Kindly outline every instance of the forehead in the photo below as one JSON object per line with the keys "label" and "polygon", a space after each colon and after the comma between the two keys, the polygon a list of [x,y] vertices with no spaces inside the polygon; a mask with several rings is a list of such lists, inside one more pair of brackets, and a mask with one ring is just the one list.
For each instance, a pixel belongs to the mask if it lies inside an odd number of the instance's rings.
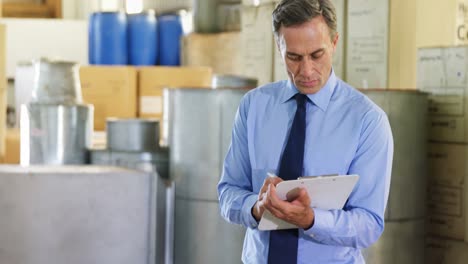
{"label": "forehead", "polygon": [[285,46],[288,50],[303,49],[306,47],[309,49],[317,49],[327,45],[331,43],[330,32],[328,27],[323,17],[319,16],[301,24],[287,27],[282,26],[278,32],[279,43],[281,46]]}

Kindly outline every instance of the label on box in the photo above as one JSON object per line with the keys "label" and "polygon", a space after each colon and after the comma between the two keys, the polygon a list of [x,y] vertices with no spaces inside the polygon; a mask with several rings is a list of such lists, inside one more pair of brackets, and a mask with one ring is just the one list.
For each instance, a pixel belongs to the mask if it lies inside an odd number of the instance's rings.
{"label": "label on box", "polygon": [[429,113],[432,115],[439,115],[460,116],[464,116],[464,90],[461,88],[453,88],[451,89],[441,89],[426,91],[432,93],[429,97]]}
{"label": "label on box", "polygon": [[359,0],[354,0],[352,5],[348,6],[347,48],[348,46],[346,69],[347,82],[358,88],[387,88],[388,37],[388,13],[389,4],[388,0],[381,1]]}
{"label": "label on box", "polygon": [[465,221],[464,217],[447,216],[441,215],[433,215],[429,214],[428,220],[428,224],[427,233],[455,239],[460,239],[460,240],[464,239],[465,227]]}
{"label": "label on box", "polygon": [[463,199],[462,193],[463,187],[451,187],[443,186],[431,185],[429,192],[429,197],[428,201],[429,211],[430,214],[436,214],[462,217],[462,203],[463,205],[462,197]]}
{"label": "label on box", "polygon": [[141,96],[140,99],[140,113],[143,114],[162,114],[163,108],[162,96]]}
{"label": "label on box", "polygon": [[429,139],[438,141],[451,142],[457,142],[461,143],[464,142],[465,136],[465,117],[443,116],[434,116],[436,115],[430,117],[430,132]]}
{"label": "label on box", "polygon": [[431,184],[455,187],[463,186],[465,176],[468,172],[468,165],[466,162],[466,154],[468,149],[468,145],[462,144],[429,143],[429,152],[428,159],[430,178]]}

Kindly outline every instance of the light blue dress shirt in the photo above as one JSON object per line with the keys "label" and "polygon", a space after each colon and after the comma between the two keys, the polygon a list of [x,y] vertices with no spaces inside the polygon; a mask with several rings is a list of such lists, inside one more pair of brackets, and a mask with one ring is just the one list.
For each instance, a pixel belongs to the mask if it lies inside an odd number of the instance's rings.
{"label": "light blue dress shirt", "polygon": [[[364,263],[360,249],[368,247],[378,239],[384,228],[384,214],[389,191],[393,153],[393,140],[390,126],[386,114],[366,96],[336,77],[333,70],[326,84],[318,93],[308,95],[309,100],[306,105],[306,132],[303,174],[307,176],[330,174],[357,174],[361,176],[343,210],[323,210],[315,208],[315,224],[308,230],[299,229],[298,263]],[[296,109],[296,103],[292,97],[299,91],[291,82],[286,80],[265,85],[251,91],[245,95],[240,104],[235,120],[232,133],[232,141],[225,160],[222,174],[218,187],[221,214],[227,221],[247,227],[242,254],[242,262],[256,264],[267,263],[269,239],[269,231],[261,231],[257,229],[258,223],[251,214],[251,210],[257,199],[258,193],[268,172],[277,173],[280,161],[288,136]]]}

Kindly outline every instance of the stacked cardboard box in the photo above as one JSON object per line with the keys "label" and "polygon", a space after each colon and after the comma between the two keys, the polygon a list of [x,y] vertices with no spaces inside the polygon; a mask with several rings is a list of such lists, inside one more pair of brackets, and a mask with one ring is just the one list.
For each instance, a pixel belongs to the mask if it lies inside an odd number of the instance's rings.
{"label": "stacked cardboard box", "polygon": [[139,105],[138,116],[140,117],[161,119],[163,115],[163,92],[164,88],[210,88],[212,80],[212,69],[208,67],[144,67],[139,70]]}
{"label": "stacked cardboard box", "polygon": [[85,66],[80,68],[80,78],[84,102],[90,104],[94,104],[94,129],[100,131],[105,130],[106,118],[110,117],[127,118],[133,118],[137,117],[137,69],[133,67],[121,66]]}
{"label": "stacked cardboard box", "polygon": [[20,162],[20,130],[18,129],[7,129],[6,134],[6,144],[5,148],[6,152],[4,163],[9,164],[19,164]]}
{"label": "stacked cardboard box", "polygon": [[243,75],[243,70],[242,53],[240,48],[241,44],[241,32],[221,32],[223,33],[207,34],[203,34],[193,33],[183,37],[182,42],[182,64],[185,66],[207,66],[213,68],[213,72],[217,74]]}
{"label": "stacked cardboard box", "polygon": [[[468,47],[464,46],[433,48],[423,48],[418,50],[417,85],[421,90],[429,93],[429,136],[430,140],[429,155],[428,214],[427,230],[429,235],[445,238],[449,240],[439,240],[433,237],[427,241],[433,241],[426,245],[426,258],[431,261],[438,256],[432,256],[431,249],[436,243],[441,256],[455,254],[452,250],[452,246],[439,246],[442,245],[457,244],[468,249],[468,247],[463,241],[468,241],[468,185],[466,184],[468,175],[468,109],[467,104],[468,81],[466,77],[468,66]],[[443,261],[436,263],[459,263],[457,262],[448,262],[447,258],[443,258]]]}
{"label": "stacked cardboard box", "polygon": [[[212,81],[212,68],[208,67],[166,67],[158,66],[137,68],[128,66],[85,66],[80,68],[80,77],[84,102],[90,104],[94,104],[94,131],[105,131],[106,119],[111,117],[118,118],[151,118],[160,120],[161,138],[163,137],[163,90],[166,88],[210,88]],[[102,138],[93,143],[100,145],[106,140]]]}
{"label": "stacked cardboard box", "polygon": [[[0,164],[4,160],[5,156],[5,144],[6,122],[6,108],[7,104],[6,99],[6,91],[7,93],[6,82],[5,66],[6,58],[6,28],[4,24],[0,24]],[[0,5],[1,7],[1,0]],[[0,12],[1,15],[1,9]]]}
{"label": "stacked cardboard box", "polygon": [[430,93],[430,138],[432,142],[430,148],[430,164],[429,213],[427,230],[430,235],[436,235],[427,239],[426,248],[426,257],[427,263],[448,264],[466,263],[468,248],[468,188],[467,184],[468,170],[468,105],[468,82],[467,78],[468,62],[468,46],[456,46],[468,44],[468,0],[449,0],[445,1],[431,0],[424,0],[424,8],[416,8],[416,46],[426,48],[419,48],[417,55],[417,87]]}
{"label": "stacked cardboard box", "polygon": [[275,1],[250,1],[244,0],[241,16],[241,21],[242,43],[241,47],[242,53],[242,60],[244,64],[243,75],[257,79],[259,86],[271,82],[273,79],[274,63],[273,54],[274,56],[275,45],[272,30],[272,26],[271,15],[276,5]]}
{"label": "stacked cardboard box", "polygon": [[388,72],[387,74],[388,52],[388,35],[389,37],[388,15],[389,1],[385,0],[377,1],[355,0],[349,2],[347,13],[347,30],[346,45],[347,49],[346,66],[346,80],[355,87],[360,88],[387,88]]}
{"label": "stacked cardboard box", "polygon": [[426,264],[463,264],[467,263],[468,257],[468,244],[463,242],[450,240],[431,238],[426,239]]}

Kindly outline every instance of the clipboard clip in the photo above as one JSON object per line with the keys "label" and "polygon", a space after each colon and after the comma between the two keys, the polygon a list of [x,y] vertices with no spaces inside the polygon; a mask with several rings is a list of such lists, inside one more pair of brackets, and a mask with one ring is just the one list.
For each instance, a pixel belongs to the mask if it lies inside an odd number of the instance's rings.
{"label": "clipboard clip", "polygon": [[339,174],[337,173],[333,174],[327,174],[315,176],[303,176],[296,178],[299,180],[313,177],[320,178],[324,177],[339,176]]}

